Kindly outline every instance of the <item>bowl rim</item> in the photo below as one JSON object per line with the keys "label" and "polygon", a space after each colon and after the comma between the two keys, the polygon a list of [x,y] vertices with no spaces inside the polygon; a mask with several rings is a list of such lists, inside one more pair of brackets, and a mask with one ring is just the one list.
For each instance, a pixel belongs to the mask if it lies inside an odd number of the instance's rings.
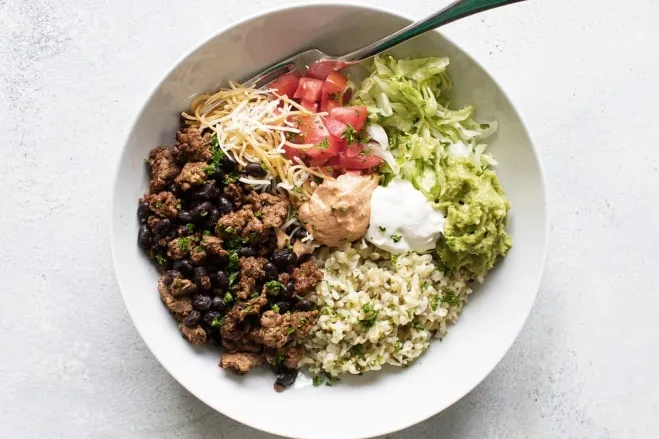
{"label": "bowl rim", "polygon": [[[143,342],[158,362],[176,382],[209,407],[227,417],[242,424],[267,433],[294,438],[284,431],[255,424],[248,418],[225,413],[212,402],[200,396],[186,385],[156,354],[144,336],[135,317],[135,311],[130,308],[117,273],[117,251],[113,232],[117,219],[112,213],[116,211],[115,204],[115,192],[120,176],[120,166],[126,153],[129,140],[147,103],[151,100],[168,77],[187,59],[208,42],[229,31],[259,18],[279,12],[314,7],[340,7],[357,8],[379,12],[414,22],[415,18],[403,12],[398,12],[384,6],[367,4],[361,0],[351,1],[314,0],[304,3],[289,3],[279,6],[272,7],[250,14],[219,29],[197,41],[164,72],[139,105],[125,134],[123,144],[114,164],[112,182],[109,193],[110,199],[108,217],[110,251],[114,276],[125,307],[135,328]],[[387,428],[369,433],[369,436],[349,436],[356,439],[369,438],[389,434],[406,429],[423,422],[452,406],[471,392],[495,369],[510,350],[522,331],[536,302],[544,273],[548,248],[550,227],[548,219],[546,180],[545,173],[535,140],[525,119],[506,91],[492,74],[481,63],[459,44],[438,30],[430,31],[437,32],[484,72],[492,81],[507,100],[518,118],[523,131],[529,139],[532,154],[538,165],[539,185],[543,198],[544,239],[539,271],[533,293],[533,299],[515,335],[489,369],[483,375],[478,377],[472,388],[455,396],[448,405],[436,411],[421,414],[401,424],[393,429]]]}

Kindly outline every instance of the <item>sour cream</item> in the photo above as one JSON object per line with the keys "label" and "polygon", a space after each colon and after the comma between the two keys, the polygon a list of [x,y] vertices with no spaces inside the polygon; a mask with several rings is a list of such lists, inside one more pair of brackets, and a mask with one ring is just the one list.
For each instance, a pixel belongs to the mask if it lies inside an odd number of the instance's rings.
{"label": "sour cream", "polygon": [[443,231],[445,222],[445,218],[442,213],[432,208],[424,195],[409,182],[401,179],[394,179],[387,187],[379,186],[373,192],[370,202],[371,209],[370,224],[365,236],[367,240],[377,247],[391,253],[403,253],[411,251],[422,252],[435,248],[436,243]]}

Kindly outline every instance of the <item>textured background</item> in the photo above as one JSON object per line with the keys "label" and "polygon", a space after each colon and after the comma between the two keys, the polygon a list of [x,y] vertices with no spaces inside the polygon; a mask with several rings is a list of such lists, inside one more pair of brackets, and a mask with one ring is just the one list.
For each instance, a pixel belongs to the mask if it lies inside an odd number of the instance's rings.
{"label": "textured background", "polygon": [[[231,22],[285,1],[237,0],[110,0],[0,0],[0,164],[1,168],[0,213],[0,295],[0,438],[270,438],[210,410],[177,384],[156,362],[134,330],[118,293],[111,266],[107,235],[108,196],[113,168],[129,124],[151,87],[183,53]],[[659,53],[657,49],[659,5],[653,0],[618,1],[606,0],[537,0],[452,24],[444,32],[484,64],[502,84],[527,120],[538,144],[547,175],[551,236],[546,271],[533,313],[512,350],[480,386],[444,413],[390,438],[651,438],[659,428],[659,295],[658,166]],[[446,1],[370,0],[416,17],[429,13]]]}

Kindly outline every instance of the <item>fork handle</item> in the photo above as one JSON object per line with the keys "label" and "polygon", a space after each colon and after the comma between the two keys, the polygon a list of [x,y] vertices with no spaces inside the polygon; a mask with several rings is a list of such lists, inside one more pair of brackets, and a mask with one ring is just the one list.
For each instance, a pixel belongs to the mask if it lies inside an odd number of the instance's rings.
{"label": "fork handle", "polygon": [[523,1],[526,0],[458,0],[438,12],[422,20],[416,22],[382,39],[340,57],[339,60],[349,63],[359,62],[368,59],[402,43],[418,36],[428,31],[468,16],[487,10]]}

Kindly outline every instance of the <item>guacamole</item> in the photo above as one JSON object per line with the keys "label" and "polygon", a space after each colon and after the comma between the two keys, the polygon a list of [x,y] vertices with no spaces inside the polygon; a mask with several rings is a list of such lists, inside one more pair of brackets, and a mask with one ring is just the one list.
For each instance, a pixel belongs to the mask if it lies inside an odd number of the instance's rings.
{"label": "guacamole", "polygon": [[495,173],[488,169],[484,169],[474,164],[470,158],[447,157],[442,160],[439,185],[440,189],[438,208],[446,214],[446,221],[443,238],[438,242],[436,252],[442,262],[452,270],[465,269],[477,276],[482,276],[493,267],[498,258],[504,256],[511,246],[511,240],[505,229],[510,204],[505,196]]}

